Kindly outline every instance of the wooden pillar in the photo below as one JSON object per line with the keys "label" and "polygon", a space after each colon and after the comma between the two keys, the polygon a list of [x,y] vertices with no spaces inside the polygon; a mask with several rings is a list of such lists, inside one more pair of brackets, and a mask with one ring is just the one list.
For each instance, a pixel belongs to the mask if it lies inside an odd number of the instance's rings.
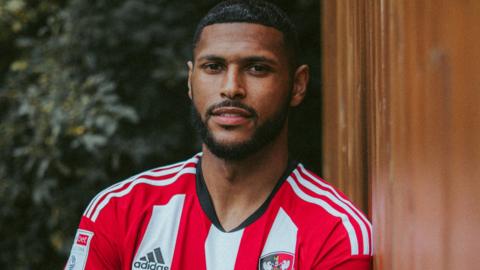
{"label": "wooden pillar", "polygon": [[480,54],[480,1],[461,0],[457,1],[435,0],[403,1],[398,0],[338,1],[324,0],[323,5],[324,115],[324,154],[326,178],[333,177],[349,196],[358,197],[358,188],[367,183],[371,190],[371,213],[373,221],[375,245],[375,268],[389,270],[419,269],[457,270],[476,269],[480,264],[480,257],[476,254],[480,244],[480,195]]}
{"label": "wooden pillar", "polygon": [[363,5],[361,0],[352,1],[323,1],[322,11],[323,15],[323,23],[322,27],[323,35],[323,100],[323,176],[349,196],[357,206],[367,212],[368,198],[367,171],[365,166],[366,154],[366,96],[364,64],[365,59],[364,55],[365,37],[362,33],[364,26]]}

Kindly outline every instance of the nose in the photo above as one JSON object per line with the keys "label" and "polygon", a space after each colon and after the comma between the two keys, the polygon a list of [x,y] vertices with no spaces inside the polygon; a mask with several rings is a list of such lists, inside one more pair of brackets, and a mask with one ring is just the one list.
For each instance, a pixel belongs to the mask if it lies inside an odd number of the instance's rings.
{"label": "nose", "polygon": [[229,68],[225,74],[222,90],[221,94],[222,98],[235,99],[240,99],[245,97],[246,93],[244,87],[242,78],[241,73],[238,68],[232,67],[230,68]]}

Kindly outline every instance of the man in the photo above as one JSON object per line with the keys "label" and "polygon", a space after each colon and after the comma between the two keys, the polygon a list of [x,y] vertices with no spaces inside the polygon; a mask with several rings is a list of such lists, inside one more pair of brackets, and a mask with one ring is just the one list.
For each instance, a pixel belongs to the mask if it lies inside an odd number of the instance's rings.
{"label": "man", "polygon": [[301,165],[288,159],[287,137],[289,108],[300,104],[304,98],[309,75],[307,65],[297,65],[296,31],[287,16],[274,5],[261,1],[225,1],[213,8],[200,22],[195,35],[193,60],[189,62],[188,93],[192,101],[194,121],[203,139],[202,152],[186,161],[142,173],[102,191],[93,199],[83,215],[66,269],[200,269],[216,270],[239,269],[317,269],[360,270],[369,269],[372,255],[371,227],[367,219],[339,192]]}

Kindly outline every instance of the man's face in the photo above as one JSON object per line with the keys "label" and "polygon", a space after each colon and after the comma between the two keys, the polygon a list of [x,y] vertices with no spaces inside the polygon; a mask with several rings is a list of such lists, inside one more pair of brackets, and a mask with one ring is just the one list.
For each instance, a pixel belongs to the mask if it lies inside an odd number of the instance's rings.
{"label": "man's face", "polygon": [[273,28],[257,24],[245,23],[224,23],[211,25],[204,28],[194,52],[194,63],[189,62],[189,94],[192,99],[196,124],[199,128],[203,139],[209,150],[219,157],[227,159],[242,159],[255,152],[274,139],[286,128],[285,124],[289,106],[295,106],[301,102],[292,91],[295,81],[289,69],[289,61],[287,52],[284,46],[283,33]]}

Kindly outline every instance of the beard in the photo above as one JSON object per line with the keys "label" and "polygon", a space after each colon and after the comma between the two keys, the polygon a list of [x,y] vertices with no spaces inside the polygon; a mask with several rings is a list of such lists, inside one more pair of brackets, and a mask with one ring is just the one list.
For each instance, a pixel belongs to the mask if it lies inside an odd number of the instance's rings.
{"label": "beard", "polygon": [[237,107],[246,110],[255,118],[257,117],[256,111],[250,107],[236,100],[226,100],[210,107],[207,110],[205,117],[206,121],[203,121],[199,112],[195,107],[194,102],[192,102],[191,109],[191,115],[193,124],[200,136],[203,142],[214,155],[222,159],[231,161],[242,160],[256,153],[262,149],[268,144],[278,137],[286,122],[289,110],[288,102],[290,99],[289,97],[286,101],[273,116],[269,118],[255,129],[252,136],[248,139],[242,142],[236,143],[223,143],[215,139],[215,138],[208,126],[207,122],[211,115],[211,113],[214,109],[222,107]]}

